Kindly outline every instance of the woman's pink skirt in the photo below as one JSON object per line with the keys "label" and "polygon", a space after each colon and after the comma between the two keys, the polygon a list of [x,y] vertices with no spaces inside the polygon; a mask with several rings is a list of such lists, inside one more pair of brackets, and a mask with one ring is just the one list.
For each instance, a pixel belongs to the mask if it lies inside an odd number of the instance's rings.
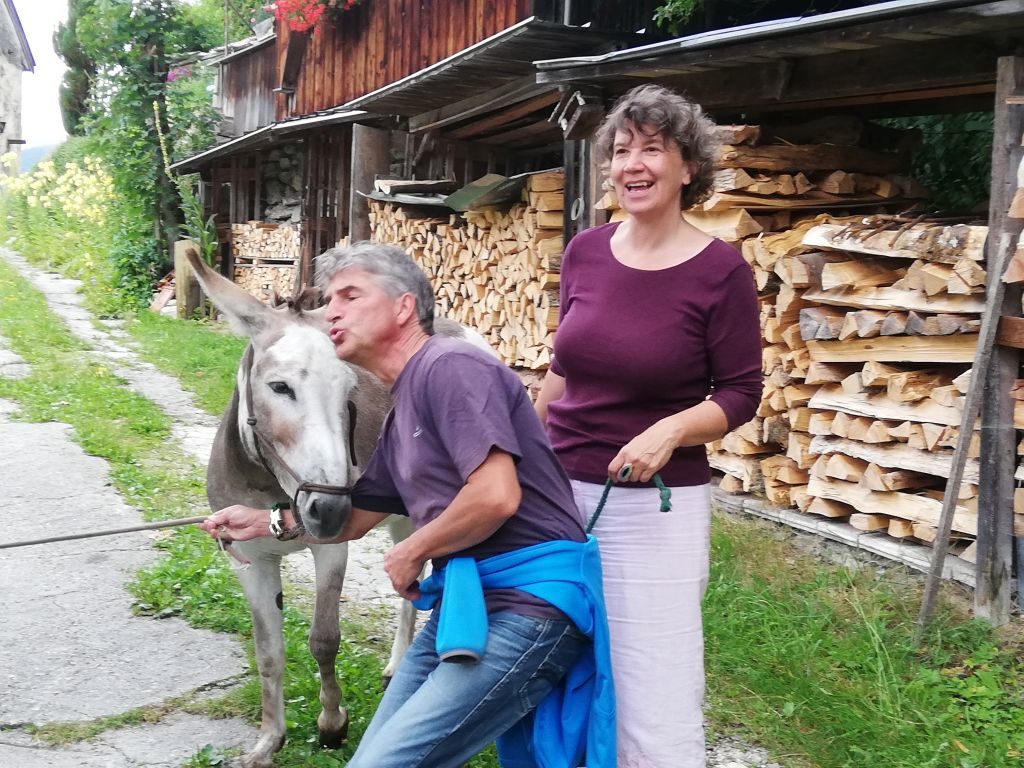
{"label": "woman's pink skirt", "polygon": [[[708,580],[710,536],[710,485],[672,487],[671,512],[659,512],[659,489],[614,486],[593,531],[600,545],[617,704],[618,768],[705,768],[705,750],[702,707],[704,692],[704,651],[701,604]],[[602,485],[572,481],[575,499],[585,525],[590,519],[604,490]]]}

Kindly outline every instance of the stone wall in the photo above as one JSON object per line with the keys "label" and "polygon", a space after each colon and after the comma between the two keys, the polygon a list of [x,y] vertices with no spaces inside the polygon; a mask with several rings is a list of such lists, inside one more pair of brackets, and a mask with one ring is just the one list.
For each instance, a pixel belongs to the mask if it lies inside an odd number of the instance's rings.
{"label": "stone wall", "polygon": [[302,200],[304,149],[303,144],[295,143],[273,148],[267,154],[262,166],[263,187],[261,191],[261,198],[265,202],[261,220],[272,223],[298,225],[301,221],[301,204]]}

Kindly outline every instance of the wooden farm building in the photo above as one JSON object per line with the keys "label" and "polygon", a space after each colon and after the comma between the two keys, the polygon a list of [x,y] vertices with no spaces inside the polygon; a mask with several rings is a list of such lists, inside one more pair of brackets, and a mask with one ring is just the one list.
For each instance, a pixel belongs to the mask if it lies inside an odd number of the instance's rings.
{"label": "wooden farm building", "polygon": [[[1024,429],[1024,405],[1013,398],[1024,334],[1019,280],[1024,279],[1024,250],[1016,251],[1024,217],[1024,191],[1015,199],[1024,128],[1024,1],[902,0],[667,39],[637,37],[656,3],[465,2],[454,24],[452,2],[429,3],[369,0],[319,35],[297,36],[284,30],[222,60],[220,99],[238,137],[178,164],[182,172],[200,171],[225,225],[226,268],[242,283],[259,268],[281,268],[282,289],[310,274],[316,255],[345,237],[385,240],[406,246],[434,281],[440,311],[481,329],[510,364],[540,374],[546,368],[556,322],[562,244],[580,229],[621,215],[592,157],[591,132],[616,97],[638,83],[662,82],[702,103],[719,124],[724,147],[714,195],[686,217],[738,247],[753,267],[761,302],[765,394],[756,419],[708,449],[719,480],[716,501],[976,586],[977,612],[1001,624],[1010,612],[1013,550],[1024,561],[1024,495],[1016,429]],[[927,190],[911,175],[912,135],[871,121],[875,118],[967,112],[993,112],[995,129],[989,210],[966,216],[931,212]],[[249,283],[257,290],[275,281],[268,271]]]}

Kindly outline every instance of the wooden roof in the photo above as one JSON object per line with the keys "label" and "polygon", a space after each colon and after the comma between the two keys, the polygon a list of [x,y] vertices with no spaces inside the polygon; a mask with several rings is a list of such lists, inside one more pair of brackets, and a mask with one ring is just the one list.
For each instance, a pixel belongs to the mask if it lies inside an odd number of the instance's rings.
{"label": "wooden roof", "polygon": [[959,109],[990,109],[995,87],[996,57],[1016,52],[1024,41],[1024,0],[985,2],[965,0],[901,0],[830,14],[764,23],[711,32],[597,56],[537,61],[538,84],[587,84],[601,87],[607,96],[615,96],[642,82],[659,82],[685,93],[718,116],[769,111],[871,106],[874,113],[889,110],[950,112]]}
{"label": "wooden roof", "polygon": [[546,22],[530,17],[462,51],[404,78],[344,104],[344,109],[367,109],[380,114],[390,114],[409,117],[486,92],[533,75],[535,60],[549,56],[607,50],[623,40],[623,35]]}

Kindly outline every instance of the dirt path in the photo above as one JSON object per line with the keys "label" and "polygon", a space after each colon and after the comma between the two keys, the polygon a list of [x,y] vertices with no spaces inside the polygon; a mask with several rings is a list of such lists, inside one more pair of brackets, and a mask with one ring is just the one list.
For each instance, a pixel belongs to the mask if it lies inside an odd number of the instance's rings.
{"label": "dirt path", "polygon": [[[248,741],[252,727],[236,721],[213,721],[179,713],[155,725],[107,731],[94,741],[59,750],[44,748],[27,736],[28,725],[70,719],[89,719],[122,712],[145,703],[158,703],[182,692],[210,690],[231,684],[245,668],[235,640],[192,629],[175,619],[155,620],[130,617],[130,598],[122,587],[132,571],[155,558],[146,535],[63,544],[64,551],[47,550],[47,566],[40,566],[39,551],[18,549],[16,558],[0,558],[0,583],[39,584],[31,599],[22,589],[0,597],[0,611],[17,619],[0,624],[0,764],[31,768],[139,768],[176,766],[207,742],[222,748]],[[115,524],[114,512],[129,524],[142,518],[110,489],[104,461],[85,455],[69,438],[64,425],[15,423],[4,416],[14,405],[0,405],[0,446],[19,445],[18,452],[0,452],[0,477],[19,478],[18,503],[5,505],[7,520],[47,519],[58,529],[81,519],[79,509],[104,510],[105,523]],[[130,388],[151,400],[174,420],[173,437],[180,449],[205,465],[219,421],[197,408],[178,380],[140,359],[118,321],[101,321],[99,328],[77,294],[78,282],[35,269],[18,255],[0,249],[2,256],[44,294],[50,306]],[[345,611],[355,619],[393,616],[398,602],[380,566],[382,554],[390,545],[385,533],[376,531],[351,547],[343,598]],[[726,738],[709,747],[709,768],[778,768],[762,751]],[[38,487],[57,475],[74,494],[55,495],[51,507],[29,518],[28,505],[37,503]],[[305,553],[288,558],[288,577],[299,585],[313,584],[312,558]],[[25,375],[27,368],[0,341],[0,375]],[[55,643],[55,659],[40,652],[38,637],[53,636],[56,627],[65,627],[67,635]],[[211,651],[222,654],[204,669],[180,669],[182,659],[211,659]],[[107,675],[125,681],[126,697],[108,695]],[[109,613],[88,610],[94,598],[108,607]],[[58,555],[68,567],[52,568],[52,559]],[[142,671],[154,678],[151,685],[139,683]],[[97,665],[109,658],[110,671],[102,673]],[[76,573],[74,586],[68,587],[67,572]],[[34,565],[49,573],[29,576]],[[131,649],[142,652],[142,659],[130,659]],[[153,658],[167,659],[163,667],[150,663]],[[66,697],[67,706],[53,706]]]}

